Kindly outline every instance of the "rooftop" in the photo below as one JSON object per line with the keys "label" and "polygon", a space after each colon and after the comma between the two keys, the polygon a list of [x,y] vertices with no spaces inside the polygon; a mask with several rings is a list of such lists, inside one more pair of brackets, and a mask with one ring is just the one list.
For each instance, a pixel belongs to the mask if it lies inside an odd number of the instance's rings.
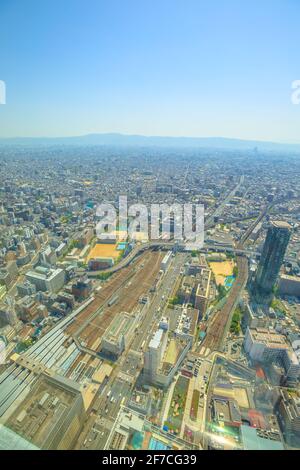
{"label": "rooftop", "polygon": [[250,330],[251,332],[252,337],[254,341],[263,343],[267,345],[268,347],[273,348],[280,347],[284,349],[287,349],[288,347],[284,336],[274,331],[264,328],[255,328]]}
{"label": "rooftop", "polygon": [[241,431],[244,449],[245,450],[285,450],[281,442],[276,440],[271,439],[267,437],[262,437],[257,429],[248,426],[242,425],[241,427]]}
{"label": "rooftop", "polygon": [[164,332],[164,330],[160,328],[156,331],[149,344],[149,348],[157,349],[159,346],[163,336]]}
{"label": "rooftop", "polygon": [[272,221],[272,225],[277,228],[283,228],[290,229],[292,228],[290,224],[284,221]]}

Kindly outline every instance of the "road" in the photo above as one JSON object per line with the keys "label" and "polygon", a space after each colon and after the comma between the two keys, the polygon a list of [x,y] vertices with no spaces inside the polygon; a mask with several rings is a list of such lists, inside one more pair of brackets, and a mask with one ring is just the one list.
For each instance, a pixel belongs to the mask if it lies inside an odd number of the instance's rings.
{"label": "road", "polygon": [[145,317],[140,326],[136,337],[131,347],[132,350],[140,351],[142,343],[150,336],[148,331],[154,327],[162,316],[162,310],[167,304],[167,299],[171,296],[173,288],[182,268],[187,256],[185,253],[179,253],[176,257],[172,259],[172,262],[168,269],[168,271],[165,275],[152,300]]}
{"label": "road", "polygon": [[215,224],[213,219],[221,214],[226,204],[233,198],[235,194],[240,188],[244,181],[244,176],[243,174],[240,178],[239,182],[229,193],[225,198],[222,203],[221,203],[210,217],[206,220],[205,224],[206,228],[210,228]]}
{"label": "road", "polygon": [[[156,327],[162,312],[158,310],[166,303],[167,299],[172,291],[176,280],[185,261],[187,255],[183,253],[179,253],[174,259],[173,257],[167,272],[164,276],[160,285],[154,294],[149,307],[146,309],[144,318],[141,321],[137,334],[132,342],[127,348],[115,365],[112,373],[104,390],[98,398],[93,408],[97,410],[95,414],[89,418],[78,441],[77,448],[100,449],[104,447],[123,400],[127,400],[132,390],[137,377],[143,366],[141,345],[149,338]],[[132,354],[136,354],[136,362],[134,370],[134,376],[130,377],[129,373],[131,360],[128,359]],[[128,382],[124,381],[127,375]],[[110,391],[109,397],[106,395]]]}

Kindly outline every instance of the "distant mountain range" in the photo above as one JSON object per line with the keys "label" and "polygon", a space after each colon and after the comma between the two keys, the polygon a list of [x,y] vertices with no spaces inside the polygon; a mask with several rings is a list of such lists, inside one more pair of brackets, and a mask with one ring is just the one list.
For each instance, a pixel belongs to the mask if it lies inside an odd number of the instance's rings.
{"label": "distant mountain range", "polygon": [[90,134],[82,136],[50,138],[33,138],[29,137],[11,138],[0,138],[0,146],[7,145],[35,146],[56,145],[96,145],[132,147],[144,147],[185,148],[195,149],[200,148],[207,148],[241,150],[252,150],[256,148],[259,151],[300,152],[300,144],[288,144],[258,141],[253,141],[236,139],[211,137],[212,138],[182,137],[171,137],[132,135],[127,135],[115,133],[108,133],[104,134]]}

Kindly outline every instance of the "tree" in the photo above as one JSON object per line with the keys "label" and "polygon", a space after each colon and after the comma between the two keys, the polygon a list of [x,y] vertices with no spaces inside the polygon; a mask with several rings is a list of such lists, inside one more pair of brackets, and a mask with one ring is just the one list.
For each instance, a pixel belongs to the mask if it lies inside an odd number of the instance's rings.
{"label": "tree", "polygon": [[180,299],[178,295],[177,295],[174,297],[169,299],[169,304],[173,305],[173,306],[178,304],[180,303]]}
{"label": "tree", "polygon": [[97,279],[105,281],[106,280],[113,274],[108,272],[107,273],[103,272],[105,273],[101,273],[97,275]]}
{"label": "tree", "polygon": [[241,322],[242,312],[240,308],[241,307],[237,307],[233,315],[231,324],[230,329],[231,332],[236,334],[237,336],[240,332],[241,328]]}
{"label": "tree", "polygon": [[220,284],[217,286],[218,294],[218,300],[220,300],[226,296],[227,292],[224,286]]}
{"label": "tree", "polygon": [[236,277],[237,279],[238,273],[238,268],[239,267],[235,266],[234,265],[233,272],[234,277]]}

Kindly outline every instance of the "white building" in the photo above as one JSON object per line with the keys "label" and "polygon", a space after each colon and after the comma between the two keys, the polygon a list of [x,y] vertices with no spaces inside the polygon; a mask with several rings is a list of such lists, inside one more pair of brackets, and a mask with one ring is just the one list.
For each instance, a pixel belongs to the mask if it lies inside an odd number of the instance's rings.
{"label": "white building", "polygon": [[165,389],[169,387],[175,375],[178,371],[186,355],[191,348],[192,341],[185,338],[181,339],[170,334],[168,330],[163,329],[160,327],[156,332],[150,342],[147,350],[144,355],[144,374],[146,382]]}
{"label": "white building", "polygon": [[167,343],[168,335],[168,331],[164,329],[159,328],[155,333],[153,337],[149,343],[148,348],[144,355],[144,373],[148,381],[155,383],[157,379],[157,373],[163,357]]}
{"label": "white building", "polygon": [[276,332],[276,331],[264,328],[252,328],[254,329],[247,328],[244,345],[245,350],[251,359],[258,362],[265,363],[279,361],[285,369],[285,378],[289,381],[297,380],[300,376],[300,346],[297,342],[293,343],[293,347],[289,347],[284,336]]}
{"label": "white building", "polygon": [[133,336],[136,321],[135,317],[123,311],[120,315],[116,316],[107,330],[104,335],[101,342],[101,350],[110,354],[118,356],[124,351],[126,347],[129,343]]}
{"label": "white building", "polygon": [[48,266],[54,265],[56,263],[57,259],[56,253],[54,252],[50,246],[47,246],[40,254],[40,260],[43,265]]}
{"label": "white building", "polygon": [[168,251],[168,252],[164,257],[161,263],[161,267],[163,271],[166,271],[168,268],[172,258],[172,251]]}
{"label": "white building", "polygon": [[42,267],[38,267],[34,270],[30,271],[26,274],[26,279],[30,282],[35,285],[37,290],[41,291],[54,293],[60,290],[63,286],[65,282],[65,273],[63,269],[50,269]]}
{"label": "white building", "polygon": [[264,362],[281,357],[288,348],[284,335],[279,334],[273,330],[270,330],[266,328],[247,328],[244,345],[245,350],[250,357],[253,361]]}

